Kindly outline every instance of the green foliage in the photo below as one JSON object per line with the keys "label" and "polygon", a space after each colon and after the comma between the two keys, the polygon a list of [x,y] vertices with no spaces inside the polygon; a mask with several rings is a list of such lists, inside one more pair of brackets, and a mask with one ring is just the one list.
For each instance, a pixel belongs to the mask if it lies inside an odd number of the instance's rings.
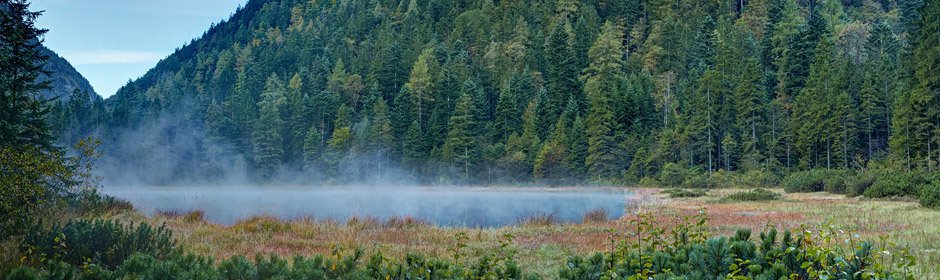
{"label": "green foliage", "polygon": [[936,209],[940,209],[940,181],[936,181],[929,185],[923,187],[920,194],[920,198],[919,203],[923,206]]}
{"label": "green foliage", "polygon": [[682,189],[677,188],[673,189],[666,189],[661,192],[668,194],[670,198],[688,198],[701,197],[706,196],[706,191],[702,189]]}
{"label": "green foliage", "polygon": [[[713,1],[706,3],[599,1],[491,1],[339,1],[253,0],[190,44],[183,47],[107,100],[58,105],[56,127],[74,124],[73,135],[101,132],[110,161],[127,169],[145,169],[154,158],[141,156],[134,151],[168,151],[167,164],[177,168],[151,177],[161,183],[190,179],[218,179],[229,162],[244,160],[248,177],[260,180],[286,179],[275,174],[306,174],[304,180],[344,183],[397,169],[421,182],[530,181],[576,183],[621,183],[656,177],[670,163],[701,173],[665,185],[765,187],[776,183],[778,174],[822,168],[855,169],[889,157],[903,162],[906,170],[933,170],[939,161],[936,120],[938,104],[936,6],[913,1],[881,6],[855,1]],[[456,141],[447,141],[460,95],[470,95],[474,129],[457,129],[477,136],[472,164],[454,158]],[[147,140],[124,145],[121,140],[142,131]],[[841,193],[848,190],[838,183],[822,185],[824,190]],[[282,77],[287,85],[268,87],[271,76]],[[270,102],[272,92],[282,92],[284,103]],[[462,91],[464,82],[473,82],[473,91]],[[564,140],[556,129],[564,118]],[[28,59],[12,64],[30,68]],[[375,158],[364,164],[355,159]]]}
{"label": "green foliage", "polygon": [[622,34],[619,28],[610,22],[606,22],[600,34],[589,52],[590,64],[582,78],[584,82],[584,91],[590,104],[586,121],[586,130],[588,138],[588,151],[586,162],[590,176],[595,179],[611,178],[617,175],[617,162],[615,140],[617,125],[614,118],[610,94],[619,91],[620,82],[623,78],[622,65],[623,50],[622,41]]}
{"label": "green foliage", "polygon": [[794,193],[817,192],[825,191],[835,193],[846,193],[847,189],[847,178],[855,176],[851,171],[836,169],[813,169],[813,170],[794,172],[784,177],[781,183],[786,192]]}
{"label": "green foliage", "polygon": [[0,41],[3,45],[0,49],[0,73],[4,73],[0,78],[0,147],[29,147],[44,151],[52,150],[53,139],[45,120],[47,111],[46,100],[37,99],[38,91],[48,88],[50,83],[47,79],[40,79],[44,73],[43,67],[47,58],[42,52],[42,37],[48,30],[37,28],[35,23],[41,12],[29,11],[29,1],[15,0],[0,2],[0,23],[3,27],[0,31]]}
{"label": "green foliage", "polygon": [[57,209],[72,209],[80,211],[97,211],[112,207],[125,207],[119,202],[100,199],[95,190],[97,178],[91,173],[100,154],[96,150],[98,140],[86,139],[79,142],[73,147],[78,155],[69,158],[60,150],[44,151],[29,147],[0,147],[0,185],[4,186],[0,191],[0,211],[6,214],[0,216],[0,241],[12,236],[21,235],[39,214],[54,214]]}
{"label": "green foliage", "polygon": [[921,193],[921,189],[930,184],[930,180],[925,174],[918,172],[903,173],[901,172],[893,172],[889,173],[885,173],[875,179],[873,184],[863,192],[864,196],[870,198],[888,198],[910,196],[917,196]]}
{"label": "green foliage", "polygon": [[734,201],[768,201],[779,200],[783,198],[783,195],[772,191],[760,188],[747,191],[737,192],[724,197],[724,199]]}
{"label": "green foliage", "polygon": [[[606,279],[610,275],[632,279],[784,279],[801,275],[807,279],[824,279],[832,277],[898,279],[913,279],[910,268],[915,262],[911,255],[901,250],[896,258],[881,258],[875,252],[897,248],[876,248],[872,242],[862,241],[831,226],[821,226],[817,228],[803,227],[801,231],[783,233],[782,239],[775,228],[762,232],[757,240],[752,239],[750,230],[740,230],[732,237],[714,237],[700,233],[698,224],[686,224],[672,231],[672,238],[663,230],[655,226],[656,221],[650,218],[640,218],[639,241],[616,241],[616,247],[607,252],[595,254],[587,257],[571,256],[559,273],[560,279]],[[838,242],[826,242],[831,239],[846,240],[845,244],[833,244]]]}
{"label": "green foliage", "polygon": [[23,239],[21,251],[25,254],[23,260],[28,264],[38,265],[47,263],[51,261],[65,263],[76,266],[95,264],[107,268],[112,269],[122,264],[135,253],[139,253],[151,255],[157,258],[166,258],[178,252],[176,244],[172,237],[172,232],[163,226],[155,228],[146,223],[126,225],[108,220],[77,220],[68,222],[63,225],[53,225],[50,229],[37,224],[31,227]]}

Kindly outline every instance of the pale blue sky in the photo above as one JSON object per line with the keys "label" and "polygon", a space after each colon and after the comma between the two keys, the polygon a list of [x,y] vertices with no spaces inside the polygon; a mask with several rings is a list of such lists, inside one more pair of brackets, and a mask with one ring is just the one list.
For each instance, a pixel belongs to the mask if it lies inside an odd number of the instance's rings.
{"label": "pale blue sky", "polygon": [[211,25],[229,17],[239,6],[243,6],[246,0],[32,0],[31,10],[46,10],[36,23],[39,27],[48,29],[45,45],[65,58],[82,74],[87,78],[98,94],[107,97],[113,94],[130,79],[136,79],[177,48],[202,35]]}

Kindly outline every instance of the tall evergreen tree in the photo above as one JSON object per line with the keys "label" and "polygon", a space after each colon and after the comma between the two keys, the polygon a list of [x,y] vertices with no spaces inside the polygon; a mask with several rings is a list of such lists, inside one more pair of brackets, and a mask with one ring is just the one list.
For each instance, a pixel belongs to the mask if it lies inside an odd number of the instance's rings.
{"label": "tall evergreen tree", "polygon": [[254,162],[259,176],[264,179],[270,179],[276,175],[281,165],[284,151],[282,146],[283,140],[282,129],[284,121],[282,117],[281,111],[286,103],[285,90],[283,83],[276,74],[272,74],[267,80],[264,91],[262,94],[262,100],[257,104],[260,108],[260,115],[253,132],[252,142],[254,146]]}
{"label": "tall evergreen tree", "polygon": [[53,139],[45,120],[45,116],[48,110],[38,94],[39,90],[47,88],[51,82],[38,79],[46,73],[43,69],[47,57],[41,53],[40,47],[43,42],[43,37],[47,30],[35,27],[35,21],[42,12],[29,11],[29,2],[17,0],[0,2],[0,74],[0,100],[0,147],[32,147],[44,150],[52,149]]}
{"label": "tall evergreen tree", "polygon": [[478,157],[478,150],[477,139],[478,135],[474,135],[473,129],[476,125],[474,119],[474,115],[471,108],[472,104],[472,100],[471,96],[465,93],[457,101],[454,113],[450,118],[449,124],[449,128],[443,149],[443,159],[451,164],[459,170],[461,180],[469,180],[473,175],[474,162]]}
{"label": "tall evergreen tree", "polygon": [[417,113],[416,120],[418,121],[419,127],[423,128],[426,120],[425,114],[427,114],[427,104],[434,99],[432,95],[432,78],[429,72],[429,63],[433,58],[433,49],[426,49],[418,58],[413,67],[408,82],[404,85],[414,97],[416,103]]}
{"label": "tall evergreen tree", "polygon": [[564,107],[566,102],[572,95],[577,94],[579,90],[578,77],[579,70],[577,67],[574,53],[571,47],[571,42],[567,25],[567,21],[557,23],[549,36],[545,48],[545,57],[547,64],[546,74],[547,88],[549,98],[543,101],[543,109],[547,110],[549,119],[557,119]]}
{"label": "tall evergreen tree", "polygon": [[611,22],[606,22],[597,40],[592,47],[589,53],[591,64],[585,71],[584,80],[584,90],[589,102],[589,106],[586,125],[589,147],[586,162],[590,176],[594,179],[599,180],[610,179],[617,175],[620,167],[616,165],[617,160],[615,151],[617,143],[615,137],[617,126],[611,106],[611,94],[619,91],[619,87],[622,76],[622,59],[623,55],[622,36],[620,29]]}

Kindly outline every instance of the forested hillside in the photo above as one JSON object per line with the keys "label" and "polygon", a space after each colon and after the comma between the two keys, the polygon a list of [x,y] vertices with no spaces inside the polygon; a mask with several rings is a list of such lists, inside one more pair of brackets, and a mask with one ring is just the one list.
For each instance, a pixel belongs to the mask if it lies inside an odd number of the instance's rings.
{"label": "forested hillside", "polygon": [[425,182],[634,182],[666,172],[711,173],[719,170],[780,176],[794,170],[867,167],[872,161],[907,169],[934,169],[940,160],[940,3],[935,0],[750,0],[744,1],[594,0],[493,1],[489,0],[386,0],[352,1],[251,0],[227,20],[209,28],[203,36],[180,49],[106,101],[106,111],[96,114],[109,163],[122,167],[108,174],[113,178],[137,178],[150,183],[183,180],[213,180],[245,174],[248,179],[353,182],[371,179],[415,179]]}
{"label": "forested hillside", "polygon": [[54,137],[60,140],[63,144],[70,145],[94,132],[99,126],[99,121],[105,116],[104,101],[94,90],[86,78],[79,73],[67,60],[48,48],[40,45],[38,48],[41,56],[46,57],[42,69],[45,73],[40,74],[36,81],[40,83],[48,83],[48,87],[40,89],[37,94],[40,100],[45,100],[49,111],[45,116],[54,133]]}

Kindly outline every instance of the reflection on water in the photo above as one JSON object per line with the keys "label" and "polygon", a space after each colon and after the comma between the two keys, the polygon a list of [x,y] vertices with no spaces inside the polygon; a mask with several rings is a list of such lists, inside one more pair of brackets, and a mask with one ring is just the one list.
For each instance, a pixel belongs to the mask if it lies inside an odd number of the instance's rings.
{"label": "reflection on water", "polygon": [[630,194],[621,189],[557,190],[533,189],[447,188],[284,188],[152,187],[131,189],[109,188],[102,191],[107,194],[130,201],[138,209],[149,215],[159,211],[172,211],[183,212],[195,210],[204,210],[208,221],[229,225],[238,220],[258,215],[268,215],[288,220],[304,218],[327,219],[344,221],[352,217],[372,217],[384,220],[393,217],[413,217],[443,226],[493,227],[510,225],[526,218],[538,215],[551,215],[562,222],[580,222],[583,214],[593,210],[604,209],[612,220],[623,215],[625,200]]}

